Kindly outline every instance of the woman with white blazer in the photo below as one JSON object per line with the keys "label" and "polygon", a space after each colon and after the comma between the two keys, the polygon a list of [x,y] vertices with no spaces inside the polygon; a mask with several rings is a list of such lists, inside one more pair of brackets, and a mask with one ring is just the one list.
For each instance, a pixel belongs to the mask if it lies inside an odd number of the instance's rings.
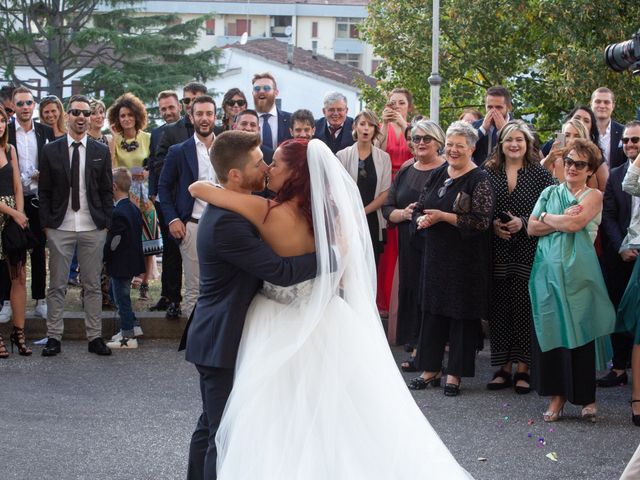
{"label": "woman with white blazer", "polygon": [[386,221],[382,215],[382,207],[386,199],[391,183],[392,166],[390,157],[386,152],[374,146],[373,143],[380,134],[379,121],[375,113],[370,110],[363,110],[354,118],[352,135],[356,143],[338,152],[337,157],[357,184],[362,199],[371,237],[376,265],[384,247],[386,236]]}

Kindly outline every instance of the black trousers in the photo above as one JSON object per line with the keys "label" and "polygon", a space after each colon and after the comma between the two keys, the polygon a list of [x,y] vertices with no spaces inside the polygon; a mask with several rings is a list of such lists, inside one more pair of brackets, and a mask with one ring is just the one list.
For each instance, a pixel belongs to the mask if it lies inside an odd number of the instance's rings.
{"label": "black trousers", "polygon": [[221,420],[223,412],[232,388],[234,373],[234,369],[216,368],[196,365],[200,378],[200,386],[203,405],[203,410],[191,439],[188,464],[187,480],[213,480],[217,479],[216,472],[217,452],[215,442],[215,436]]}
{"label": "black trousers", "polygon": [[476,350],[480,328],[480,319],[456,319],[424,312],[417,352],[417,365],[419,370],[435,372],[442,370],[445,345],[449,340],[449,353],[446,373],[458,377],[475,377],[475,364]]}
{"label": "black trousers", "polygon": [[167,298],[170,302],[181,303],[182,273],[182,259],[178,244],[173,239],[170,233],[160,206],[160,202],[155,202],[156,210],[163,239],[162,268],[161,281],[161,296]]}

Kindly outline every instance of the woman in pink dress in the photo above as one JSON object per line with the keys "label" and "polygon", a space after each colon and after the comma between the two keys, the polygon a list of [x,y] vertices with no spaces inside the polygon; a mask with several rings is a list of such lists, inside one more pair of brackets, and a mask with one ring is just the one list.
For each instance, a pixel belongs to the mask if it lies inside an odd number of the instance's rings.
{"label": "woman in pink dress", "polygon": [[[408,116],[413,109],[413,95],[405,88],[396,88],[391,91],[386,105],[382,115],[382,124],[381,128],[382,138],[378,147],[390,154],[392,165],[392,178],[397,173],[405,162],[413,156],[405,139],[405,131],[409,125]],[[381,314],[388,312],[389,316],[393,315],[397,305],[397,281],[393,289],[398,253],[398,241],[396,229],[388,226],[385,249],[380,258],[378,269],[377,304]]]}

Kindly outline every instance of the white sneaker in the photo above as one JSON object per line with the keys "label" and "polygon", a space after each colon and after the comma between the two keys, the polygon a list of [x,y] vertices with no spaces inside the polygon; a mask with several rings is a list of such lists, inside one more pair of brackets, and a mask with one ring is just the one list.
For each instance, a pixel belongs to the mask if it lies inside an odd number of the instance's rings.
{"label": "white sneaker", "polygon": [[47,319],[47,307],[46,300],[44,299],[40,299],[36,301],[36,305],[34,309],[34,315],[40,317],[44,319]]}
{"label": "white sneaker", "polygon": [[0,310],[0,323],[6,323],[10,321],[12,314],[12,310],[11,306],[10,301],[4,301],[4,302],[1,309]]}
{"label": "white sneaker", "polygon": [[[139,326],[134,326],[133,330],[134,332],[134,337],[139,337],[143,336],[143,331],[141,327]],[[122,340],[122,332],[121,330],[111,337],[111,341],[114,342],[118,342]]]}
{"label": "white sneaker", "polygon": [[127,338],[125,337],[118,341],[112,341],[107,343],[107,347],[111,349],[134,349],[138,348],[138,343],[136,339]]}

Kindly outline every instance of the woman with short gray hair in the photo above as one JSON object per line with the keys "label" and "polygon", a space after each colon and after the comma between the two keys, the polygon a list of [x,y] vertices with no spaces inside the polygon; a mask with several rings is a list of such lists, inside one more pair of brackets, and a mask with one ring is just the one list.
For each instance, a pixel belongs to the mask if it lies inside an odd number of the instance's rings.
{"label": "woman with short gray hair", "polygon": [[409,383],[409,388],[417,390],[440,385],[445,344],[449,340],[449,359],[446,372],[448,376],[444,390],[446,397],[459,395],[461,378],[475,375],[475,356],[480,330],[480,318],[486,318],[488,306],[488,289],[490,266],[490,228],[493,217],[494,197],[487,173],[476,166],[472,159],[477,135],[474,128],[465,122],[456,121],[447,130],[445,146],[446,163],[435,169],[423,190],[413,213],[416,228],[424,240],[424,251],[420,278],[422,321],[415,365],[424,372]]}

